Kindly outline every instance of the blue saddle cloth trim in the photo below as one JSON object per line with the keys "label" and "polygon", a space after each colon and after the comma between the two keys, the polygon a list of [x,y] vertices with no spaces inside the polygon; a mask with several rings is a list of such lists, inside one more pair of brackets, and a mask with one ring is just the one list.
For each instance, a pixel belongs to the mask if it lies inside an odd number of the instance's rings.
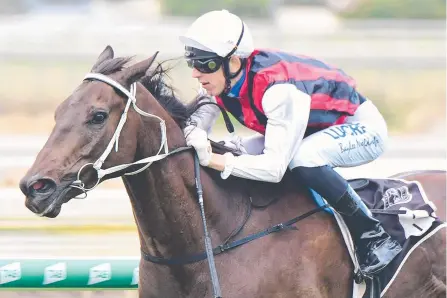
{"label": "blue saddle cloth trim", "polygon": [[[319,208],[325,205],[325,201],[324,203],[322,196],[320,195],[312,189],[310,187],[309,189],[313,199]],[[325,210],[324,211],[328,212],[328,213],[333,215],[334,214],[333,210],[327,207],[323,209]]]}

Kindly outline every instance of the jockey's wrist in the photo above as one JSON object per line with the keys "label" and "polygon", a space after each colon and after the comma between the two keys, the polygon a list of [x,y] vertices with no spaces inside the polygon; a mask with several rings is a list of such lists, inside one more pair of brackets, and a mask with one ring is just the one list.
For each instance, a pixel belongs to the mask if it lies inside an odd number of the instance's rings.
{"label": "jockey's wrist", "polygon": [[211,153],[211,156],[208,167],[212,168],[218,171],[223,171],[225,167],[225,157],[222,155],[214,153]]}
{"label": "jockey's wrist", "polygon": [[234,161],[235,159],[233,154],[229,152],[228,152],[223,155],[223,156],[225,160],[225,165],[223,170],[221,173],[221,178],[223,179],[227,179],[231,174],[233,170],[234,166]]}

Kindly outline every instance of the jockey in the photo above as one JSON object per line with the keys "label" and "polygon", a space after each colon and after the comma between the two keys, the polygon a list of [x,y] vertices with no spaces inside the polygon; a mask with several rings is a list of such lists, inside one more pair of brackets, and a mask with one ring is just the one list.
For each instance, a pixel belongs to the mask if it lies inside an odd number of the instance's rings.
{"label": "jockey", "polygon": [[280,182],[287,169],[300,181],[321,195],[337,211],[342,214],[354,238],[362,272],[366,276],[371,276],[379,272],[397,256],[402,248],[382,227],[356,193],[333,168],[358,166],[373,161],[383,153],[387,136],[387,126],[383,117],[374,104],[356,90],[355,81],[341,70],[315,59],[274,50],[255,49],[249,28],[239,17],[225,10],[208,12],[198,18],[180,38],[185,47],[185,56],[188,66],[192,68],[192,77],[196,78],[209,96],[206,100],[213,101],[228,111],[245,126],[257,132],[255,136],[245,138],[233,137],[232,141],[244,154],[238,156],[228,153],[221,155],[212,153],[207,134],[221,111],[214,105],[202,105],[191,117],[189,124],[184,130],[187,144],[195,148],[201,165],[220,171],[223,180],[231,175],[243,178],[275,183]]}

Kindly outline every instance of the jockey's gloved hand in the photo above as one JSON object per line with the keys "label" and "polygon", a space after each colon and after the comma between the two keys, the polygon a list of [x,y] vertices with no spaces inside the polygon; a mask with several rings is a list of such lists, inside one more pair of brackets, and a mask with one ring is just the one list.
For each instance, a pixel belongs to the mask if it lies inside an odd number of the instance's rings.
{"label": "jockey's gloved hand", "polygon": [[228,135],[223,139],[224,143],[225,146],[234,150],[242,154],[248,154],[242,142],[242,138],[239,136],[233,133],[232,133]]}
{"label": "jockey's gloved hand", "polygon": [[183,131],[185,136],[187,145],[194,147],[198,155],[199,161],[202,166],[208,166],[211,159],[211,155],[212,151],[210,141],[209,143],[207,132],[193,125],[185,127]]}
{"label": "jockey's gloved hand", "polygon": [[185,137],[186,139],[189,134],[190,134],[193,129],[197,128],[197,125],[194,123],[188,123],[186,127],[182,129],[184,130],[183,131]]}

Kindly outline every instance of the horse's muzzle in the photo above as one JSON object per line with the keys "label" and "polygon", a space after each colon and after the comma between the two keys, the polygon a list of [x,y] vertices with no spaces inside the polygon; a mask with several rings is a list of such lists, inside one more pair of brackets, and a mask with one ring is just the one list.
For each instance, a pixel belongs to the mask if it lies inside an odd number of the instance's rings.
{"label": "horse's muzzle", "polygon": [[22,179],[20,183],[20,188],[23,194],[26,196],[25,205],[29,210],[41,216],[55,217],[59,214],[60,210],[60,206],[56,201],[58,196],[56,195],[57,185],[53,179],[45,177],[46,178],[32,179]]}

